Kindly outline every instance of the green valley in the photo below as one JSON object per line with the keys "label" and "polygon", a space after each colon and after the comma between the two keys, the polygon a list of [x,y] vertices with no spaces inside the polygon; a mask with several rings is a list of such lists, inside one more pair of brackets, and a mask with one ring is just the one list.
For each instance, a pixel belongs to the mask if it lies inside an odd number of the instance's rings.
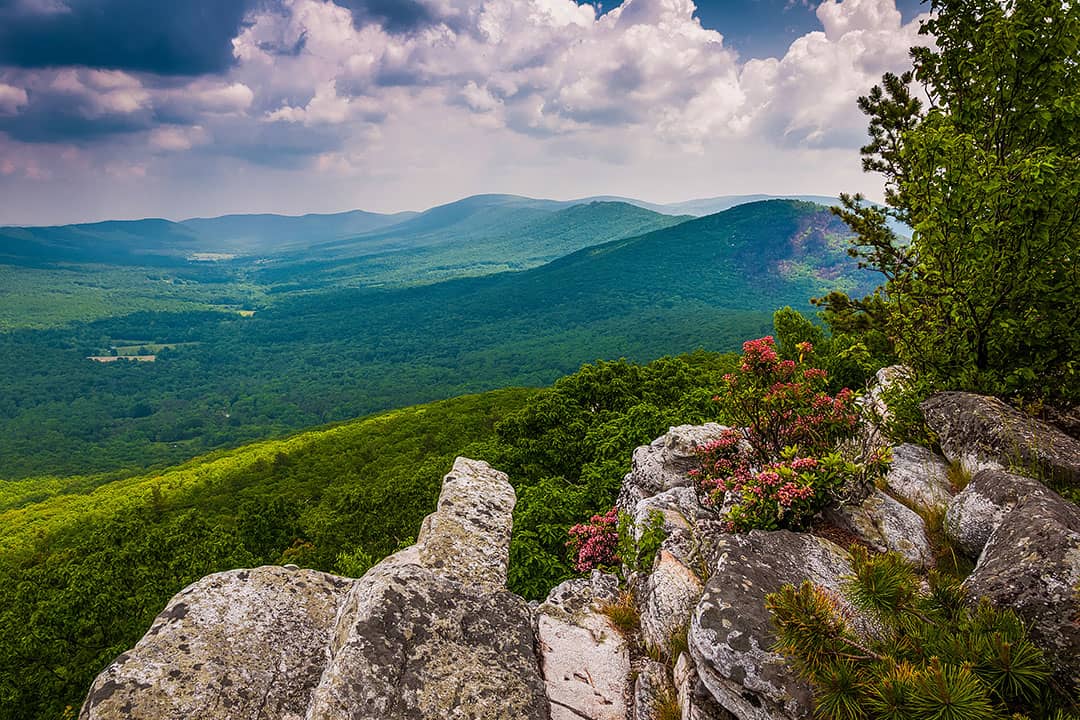
{"label": "green valley", "polygon": [[511,586],[532,598],[572,573],[563,545],[568,524],[611,503],[634,447],[665,431],[670,424],[708,420],[715,409],[710,396],[737,359],[733,356],[698,353],[641,366],[623,362],[593,364],[543,390],[508,389],[399,410],[348,423],[206,456],[167,470],[107,482],[101,477],[38,479],[0,485],[0,700],[0,719],[60,717],[68,704],[77,707],[91,679],[102,667],[137,640],[170,596],[203,575],[235,567],[291,562],[354,576],[414,537],[422,517],[434,509],[442,478],[458,454],[485,459],[509,471],[518,494],[512,554]]}
{"label": "green valley", "polygon": [[[833,289],[853,289],[864,283],[843,250],[844,227],[820,206],[786,200],[751,204],[634,237],[593,246],[530,270],[395,288],[337,288],[283,294],[248,318],[234,311],[142,312],[46,330],[17,330],[0,335],[0,360],[6,392],[0,397],[0,477],[128,471],[179,461],[207,451],[391,408],[510,385],[540,386],[596,358],[626,357],[637,362],[701,347],[725,351],[770,328],[772,310],[784,304],[806,308],[807,299]],[[86,357],[110,354],[115,347],[140,346],[164,347],[153,363],[90,363]],[[604,204],[561,210],[565,213],[611,212]]]}

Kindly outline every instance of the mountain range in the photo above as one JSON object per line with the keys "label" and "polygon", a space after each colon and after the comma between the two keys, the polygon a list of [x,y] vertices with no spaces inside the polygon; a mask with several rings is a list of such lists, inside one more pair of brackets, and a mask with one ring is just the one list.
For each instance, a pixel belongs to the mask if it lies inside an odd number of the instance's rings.
{"label": "mountain range", "polygon": [[[168,264],[202,255],[257,257],[321,247],[340,252],[346,247],[362,253],[391,249],[415,248],[433,243],[432,233],[455,232],[474,234],[477,230],[496,228],[501,232],[512,232],[515,225],[535,226],[545,218],[576,206],[612,202],[625,204],[669,216],[700,216],[720,212],[740,204],[779,197],[762,195],[726,196],[667,204],[661,204],[613,196],[599,196],[567,201],[542,200],[503,194],[477,195],[421,211],[384,214],[355,210],[341,213],[294,216],[271,214],[235,214],[209,218],[194,218],[176,222],[158,218],[38,227],[0,227],[0,262],[13,263],[100,262],[145,265]],[[827,205],[835,203],[837,199],[821,196],[782,196]]]}

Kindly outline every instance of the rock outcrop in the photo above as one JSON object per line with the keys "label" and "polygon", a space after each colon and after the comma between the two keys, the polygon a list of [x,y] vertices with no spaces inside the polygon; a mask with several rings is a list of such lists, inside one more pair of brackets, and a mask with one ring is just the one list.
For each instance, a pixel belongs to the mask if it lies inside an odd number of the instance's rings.
{"label": "rock outcrop", "polygon": [[1080,485],[1080,442],[1050,425],[1014,409],[997,398],[961,392],[943,392],[929,398],[921,404],[928,425],[937,434],[943,452],[949,460],[960,462],[971,475],[985,469],[1013,470],[1028,475],[1036,475],[1071,486]]}
{"label": "rock outcrop", "polygon": [[928,510],[941,510],[947,507],[953,496],[947,461],[926,448],[907,443],[892,447],[892,461],[886,476],[886,486],[890,493],[912,507]]}
{"label": "rock outcrop", "polygon": [[1019,502],[1029,497],[1045,495],[1048,491],[1042,483],[1030,478],[999,470],[983,470],[975,475],[969,483],[951,502],[946,512],[944,528],[947,534],[967,556],[974,559],[978,558],[991,535],[1005,516]]}
{"label": "rock outcrop", "polygon": [[[649,567],[630,567],[626,583],[600,572],[559,584],[542,603],[531,606],[506,588],[514,494],[506,476],[483,463],[459,458],[444,481],[436,512],[424,519],[416,544],[380,562],[358,580],[297,568],[265,567],[210,575],[177,594],[135,648],[117,658],[96,680],[79,716],[84,720],[215,718],[274,720],[397,719],[647,720],[678,705],[683,720],[801,720],[812,717],[811,690],[772,649],[774,636],[764,597],[784,585],[811,581],[838,595],[851,569],[849,554],[822,536],[788,531],[727,533],[715,509],[702,507],[687,472],[696,465],[695,448],[721,435],[721,425],[681,426],[635,451],[617,505],[635,521],[635,540],[658,519],[666,535]],[[978,563],[965,584],[972,597],[1015,609],[1052,663],[1061,688],[1080,685],[1080,510],[1036,480],[1001,469],[1014,464],[1067,483],[1080,462],[1070,441],[990,398],[948,392],[927,401],[925,408],[949,458],[982,470],[954,497],[946,460],[914,445],[897,445],[886,486],[855,503],[831,509],[821,516],[828,532],[857,538],[875,550],[897,552],[924,569],[934,562],[923,519],[914,509],[945,513],[945,532]],[[630,591],[641,623],[629,636],[614,626],[606,606],[625,602]]]}
{"label": "rock outcrop", "polygon": [[926,524],[922,517],[906,506],[880,490],[875,490],[860,503],[843,505],[825,512],[825,516],[830,522],[852,533],[876,552],[896,552],[918,568],[930,568],[933,563],[933,552],[926,534]]}
{"label": "rock outcrop", "polygon": [[841,578],[851,572],[847,553],[829,541],[810,535],[785,531],[766,532],[753,531],[745,535],[728,535],[719,539],[716,548],[717,560],[691,621],[688,644],[700,678],[718,704],[741,720],[771,720],[809,718],[812,710],[810,689],[771,648],[775,638],[764,600],[766,594],[777,591],[784,584],[798,585],[807,579],[839,593]]}
{"label": "rock outcrop", "polygon": [[708,423],[702,426],[684,425],[670,428],[669,432],[645,446],[638,447],[633,453],[631,471],[624,479],[617,503],[621,510],[631,512],[640,500],[653,496],[666,489],[691,486],[688,471],[696,466],[697,458],[695,451],[698,447],[718,438],[725,428],[715,423]]}
{"label": "rock outcrop", "polygon": [[292,718],[320,720],[335,718],[549,718],[529,605],[504,587],[514,495],[505,475],[480,462],[459,458],[444,481],[437,512],[425,519],[416,544],[376,565],[359,580],[347,579],[312,571],[267,567],[223,573],[205,578],[177,594],[136,647],[119,658],[97,678],[79,716],[85,720]]}
{"label": "rock outcrop", "polygon": [[1047,489],[1018,501],[992,532],[973,573],[964,583],[972,598],[986,598],[997,607],[1012,608],[1027,625],[1032,641],[1046,653],[1063,688],[1080,688],[1080,539],[1080,508]]}
{"label": "rock outcrop", "polygon": [[593,720],[625,720],[628,716],[628,697],[631,681],[631,668],[629,648],[621,633],[601,611],[602,604],[616,602],[620,593],[616,577],[595,571],[591,578],[566,581],[552,590],[537,610],[537,624],[543,671],[552,720],[577,720],[584,717]]}

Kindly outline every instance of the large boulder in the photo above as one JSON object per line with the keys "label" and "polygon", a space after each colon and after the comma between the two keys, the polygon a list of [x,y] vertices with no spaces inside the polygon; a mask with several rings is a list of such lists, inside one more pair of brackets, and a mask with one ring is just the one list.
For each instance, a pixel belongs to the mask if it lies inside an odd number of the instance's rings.
{"label": "large boulder", "polygon": [[942,450],[949,460],[959,462],[972,474],[984,469],[1005,469],[1034,477],[1044,478],[1070,486],[1080,485],[1080,442],[1050,425],[1012,408],[997,398],[961,392],[943,392],[930,397],[921,404],[928,425],[938,436]]}
{"label": "large boulder", "polygon": [[637,447],[633,453],[630,473],[625,476],[616,505],[624,512],[632,512],[639,501],[671,488],[692,486],[688,472],[697,465],[696,449],[718,438],[725,428],[715,423],[707,423],[701,426],[687,425],[674,427],[648,445]]}
{"label": "large boulder", "polygon": [[708,689],[700,679],[693,661],[688,652],[683,652],[678,657],[672,671],[673,682],[677,692],[681,713],[681,720],[738,720],[735,716],[718,704]]}
{"label": "large boulder", "polygon": [[1080,547],[1080,508],[1048,491],[1019,501],[1005,516],[991,535],[973,573],[964,583],[972,598],[985,598],[998,607],[1013,609],[1026,624],[1033,642],[1045,652],[1054,669],[1060,686],[1077,693],[1080,686]]}
{"label": "large boulder", "polygon": [[946,512],[944,526],[947,535],[969,558],[978,558],[992,533],[1017,503],[1031,496],[1043,496],[1050,492],[1044,485],[1033,479],[999,470],[984,470],[977,473],[963,490],[954,497]]}
{"label": "large boulder", "polygon": [[626,720],[628,713],[627,699],[631,689],[631,664],[628,642],[601,611],[602,604],[616,601],[619,595],[618,580],[595,570],[591,578],[566,581],[552,590],[546,600],[537,609],[537,629],[545,684],[552,720],[576,720],[584,717],[593,720]]}
{"label": "large boulder", "polygon": [[787,584],[799,585],[807,579],[839,593],[843,577],[852,571],[847,553],[835,544],[812,535],[783,531],[766,532],[753,531],[748,534],[732,534],[716,540],[714,569],[691,620],[688,643],[700,679],[718,704],[741,720],[773,720],[809,718],[812,712],[810,687],[798,678],[780,655],[771,650],[775,638],[769,614],[764,605],[764,596]]}
{"label": "large boulder", "polygon": [[847,504],[827,510],[825,515],[831,522],[852,533],[878,552],[895,552],[917,567],[928,568],[934,565],[933,551],[926,534],[926,524],[922,517],[906,506],[879,490],[875,490],[866,498],[859,503]]}
{"label": "large boulder", "polygon": [[312,570],[287,570],[280,567],[264,567],[209,575],[176,595],[133,649],[120,655],[94,682],[79,716],[85,720],[140,718],[148,720],[185,720],[189,718],[255,718],[260,711],[268,718],[304,718],[326,666],[326,655],[336,629],[336,615],[353,582]]}
{"label": "large boulder", "polygon": [[906,443],[893,447],[892,452],[893,459],[886,476],[886,484],[889,491],[910,506],[926,510],[942,510],[946,508],[953,496],[949,475],[949,466],[946,460],[924,447]]}
{"label": "large boulder", "polygon": [[416,545],[382,561],[357,581],[312,571],[271,567],[233,571],[207,577],[176,595],[135,648],[119,657],[95,681],[79,716],[84,720],[276,719],[385,718],[549,718],[529,605],[504,587],[514,495],[505,475],[480,462],[459,458],[445,479],[437,512],[424,521]]}
{"label": "large boulder", "polygon": [[642,638],[647,647],[657,648],[667,652],[671,645],[672,638],[686,631],[693,611],[704,589],[704,583],[694,571],[667,550],[661,549],[651,573],[646,577],[638,594]]}

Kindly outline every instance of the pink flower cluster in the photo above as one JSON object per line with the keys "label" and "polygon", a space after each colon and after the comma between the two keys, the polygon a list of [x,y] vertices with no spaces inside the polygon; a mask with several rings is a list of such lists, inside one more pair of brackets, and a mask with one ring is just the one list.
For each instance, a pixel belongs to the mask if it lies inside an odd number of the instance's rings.
{"label": "pink flower cluster", "polygon": [[606,513],[593,515],[588,523],[583,523],[572,526],[569,530],[570,539],[566,545],[571,548],[575,559],[574,566],[578,572],[588,572],[595,568],[618,564],[617,550],[618,544],[618,511],[614,507]]}
{"label": "pink flower cluster", "polygon": [[704,505],[725,507],[724,521],[734,530],[800,526],[829,499],[830,493],[842,483],[845,472],[851,470],[839,456],[831,454],[838,441],[853,434],[858,418],[854,394],[847,388],[832,396],[827,393],[827,373],[808,364],[814,350],[811,343],[797,343],[798,360],[781,359],[771,336],[745,342],[739,372],[723,376],[726,391],[716,398],[726,411],[726,420],[745,426],[745,431],[727,430],[717,439],[697,449],[700,465],[690,473]]}

